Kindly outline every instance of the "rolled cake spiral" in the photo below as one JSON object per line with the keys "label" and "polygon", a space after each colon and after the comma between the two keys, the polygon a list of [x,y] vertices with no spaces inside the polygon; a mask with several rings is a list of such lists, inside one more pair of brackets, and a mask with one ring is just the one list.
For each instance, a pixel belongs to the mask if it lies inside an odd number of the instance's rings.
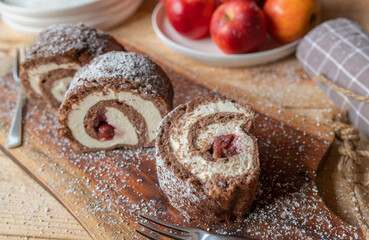
{"label": "rolled cake spiral", "polygon": [[78,71],[73,79],[60,108],[59,115],[60,126],[59,131],[60,135],[70,140],[74,149],[83,152],[122,147],[153,147],[157,129],[163,117],[171,110],[173,93],[170,81],[162,69],[148,58],[134,53],[118,52],[109,52],[98,57]]}
{"label": "rolled cake spiral", "polygon": [[156,143],[156,159],[158,180],[162,190],[168,198],[171,205],[175,207],[189,219],[209,222],[224,220],[232,216],[241,218],[249,211],[256,189],[260,172],[257,141],[252,133],[254,120],[253,110],[247,105],[241,105],[231,100],[221,97],[208,96],[198,98],[176,108],[164,118],[159,128]]}
{"label": "rolled cake spiral", "polygon": [[111,51],[123,51],[124,49],[114,38],[107,33],[98,31],[94,28],[82,25],[60,24],[51,26],[40,33],[33,43],[26,52],[25,61],[21,64],[20,71],[22,82],[30,97],[37,98],[42,98],[49,103],[55,106],[59,106],[63,99],[66,91],[76,71],[95,57],[104,53]]}

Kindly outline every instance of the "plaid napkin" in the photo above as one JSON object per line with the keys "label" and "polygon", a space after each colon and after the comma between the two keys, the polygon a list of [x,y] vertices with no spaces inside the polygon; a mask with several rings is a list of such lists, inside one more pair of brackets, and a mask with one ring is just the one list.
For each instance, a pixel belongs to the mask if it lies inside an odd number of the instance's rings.
{"label": "plaid napkin", "polygon": [[[321,73],[328,79],[340,87],[349,90],[354,93],[369,98],[369,36],[359,25],[347,19],[341,18],[328,21],[321,24],[308,33],[302,40],[298,46],[296,55],[305,70],[313,77]],[[367,102],[358,100],[343,93],[334,90],[326,84],[318,82],[319,87],[323,90],[337,107],[348,110],[348,115],[351,122],[369,138],[369,103]]]}

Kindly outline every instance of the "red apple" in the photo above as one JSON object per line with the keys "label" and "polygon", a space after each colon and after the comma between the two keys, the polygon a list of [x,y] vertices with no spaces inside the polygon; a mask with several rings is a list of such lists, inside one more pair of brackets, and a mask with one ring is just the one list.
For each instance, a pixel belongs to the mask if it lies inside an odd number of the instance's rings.
{"label": "red apple", "polygon": [[[235,0],[216,0],[217,6],[218,6],[226,2],[233,1]],[[252,1],[256,2],[259,6],[260,7],[262,7],[265,1],[266,0],[250,0]],[[249,1],[249,0],[245,0],[245,1]],[[164,0],[160,0],[162,1]]]}
{"label": "red apple", "polygon": [[264,6],[264,11],[267,18],[269,30],[270,34],[277,40],[283,43],[286,43],[294,41],[302,37],[318,23],[320,18],[320,0],[267,0]]}
{"label": "red apple", "polygon": [[198,39],[207,36],[209,32],[209,28],[211,17],[216,7],[215,0],[166,0],[165,3],[166,9],[166,13],[169,20],[173,27],[181,34],[189,38]]}
{"label": "red apple", "polygon": [[236,0],[234,1],[230,1],[223,4],[215,11],[211,20],[210,31],[213,40],[222,51],[229,54],[234,54],[252,52],[264,44],[267,32],[267,25],[265,17],[262,11],[254,1]]}

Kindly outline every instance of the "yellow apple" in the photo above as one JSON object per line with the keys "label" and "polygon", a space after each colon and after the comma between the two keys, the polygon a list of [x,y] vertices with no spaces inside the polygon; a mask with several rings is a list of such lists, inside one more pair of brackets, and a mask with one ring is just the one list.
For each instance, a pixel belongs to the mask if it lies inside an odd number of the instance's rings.
{"label": "yellow apple", "polygon": [[267,0],[264,5],[263,9],[267,19],[268,23],[268,29],[270,34],[277,40],[283,43],[286,43],[294,41],[302,37],[318,23],[320,19],[321,11],[321,5],[320,0]]}

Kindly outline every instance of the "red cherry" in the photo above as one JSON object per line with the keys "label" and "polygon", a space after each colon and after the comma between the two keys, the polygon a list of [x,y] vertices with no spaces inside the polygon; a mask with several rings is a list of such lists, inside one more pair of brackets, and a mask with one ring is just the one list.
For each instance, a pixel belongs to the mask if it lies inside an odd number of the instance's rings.
{"label": "red cherry", "polygon": [[236,140],[239,138],[233,134],[229,134],[227,135],[223,135],[216,138],[212,145],[211,151],[213,154],[213,158],[218,158],[231,157],[237,154],[238,154],[236,143]]}
{"label": "red cherry", "polygon": [[103,141],[111,140],[114,136],[114,127],[110,125],[107,123],[103,123],[98,126],[98,137]]}

